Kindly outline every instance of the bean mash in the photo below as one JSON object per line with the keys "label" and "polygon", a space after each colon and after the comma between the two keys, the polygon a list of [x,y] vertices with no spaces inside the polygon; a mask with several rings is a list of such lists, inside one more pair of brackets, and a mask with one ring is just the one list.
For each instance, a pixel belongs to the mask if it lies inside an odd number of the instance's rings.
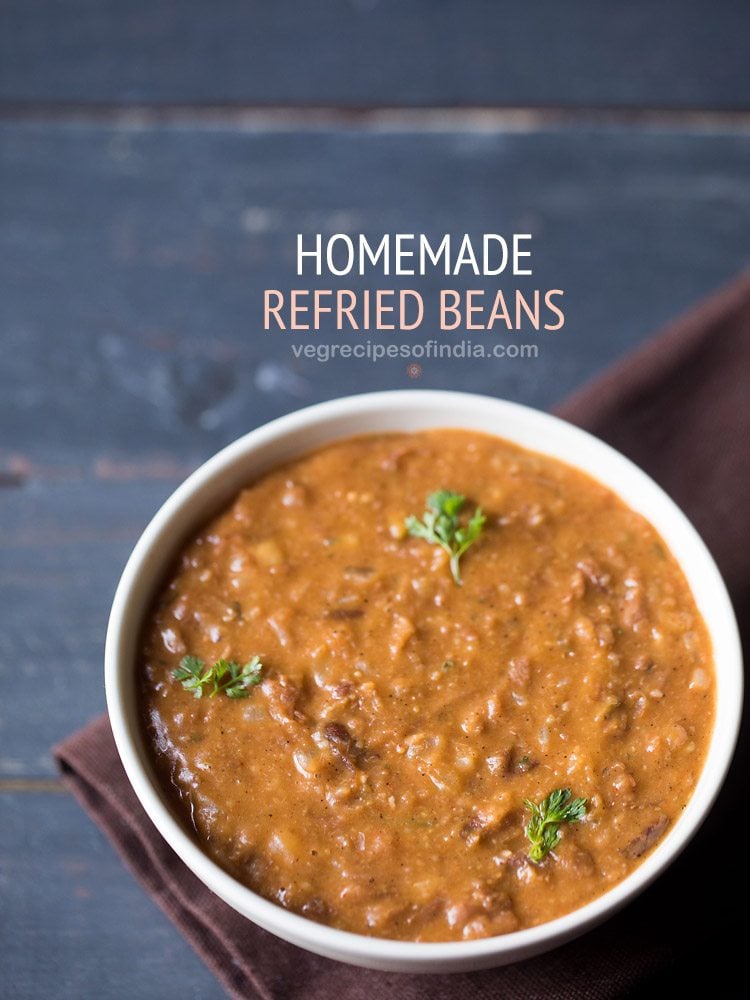
{"label": "bean mash", "polygon": [[[284,907],[337,928],[389,938],[436,942],[486,937],[540,924],[593,900],[628,875],[668,833],[688,801],[699,776],[713,725],[714,687],[710,641],[685,579],[657,532],[607,488],[574,468],[490,436],[455,429],[370,436],[339,441],[263,476],[186,544],[145,625],[138,670],[143,728],[164,791],[205,852],[241,882]],[[406,530],[438,489],[466,497],[461,524],[481,507],[482,529],[460,558],[460,583],[451,571],[448,550]],[[541,857],[526,837],[531,807],[561,788],[585,803]],[[233,666],[199,696],[180,663]]]}

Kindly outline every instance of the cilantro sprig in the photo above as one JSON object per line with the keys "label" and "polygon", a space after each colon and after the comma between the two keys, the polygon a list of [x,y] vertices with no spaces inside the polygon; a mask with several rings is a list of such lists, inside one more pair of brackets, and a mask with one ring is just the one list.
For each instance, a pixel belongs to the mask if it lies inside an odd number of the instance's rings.
{"label": "cilantro sprig", "polygon": [[523,801],[531,813],[531,818],[525,828],[525,833],[531,844],[529,855],[530,861],[539,862],[559,844],[561,837],[559,828],[561,823],[578,823],[587,813],[587,800],[583,798],[571,799],[571,789],[554,789],[539,805],[527,799]]}
{"label": "cilantro sprig", "polygon": [[257,655],[243,665],[221,658],[211,666],[206,666],[203,660],[196,656],[186,655],[181,659],[179,667],[173,671],[173,677],[180,682],[185,689],[192,692],[196,698],[201,698],[205,692],[210,698],[222,692],[231,698],[237,699],[249,696],[252,687],[260,683],[261,679],[262,663]]}
{"label": "cilantro sprig", "polygon": [[444,489],[435,492],[428,496],[426,501],[427,509],[420,520],[413,515],[406,518],[404,524],[409,534],[441,547],[450,555],[450,567],[454,580],[458,586],[462,584],[459,566],[459,561],[468,548],[479,538],[486,519],[479,506],[468,522],[462,525],[459,516],[466,499],[463,495]]}

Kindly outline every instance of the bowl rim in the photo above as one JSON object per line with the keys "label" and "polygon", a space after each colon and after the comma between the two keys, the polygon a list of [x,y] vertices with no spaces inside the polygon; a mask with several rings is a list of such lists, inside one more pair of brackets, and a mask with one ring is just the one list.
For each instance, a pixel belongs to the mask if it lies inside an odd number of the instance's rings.
{"label": "bowl rim", "polygon": [[[105,645],[105,684],[107,705],[114,738],[124,769],[139,801],[163,838],[196,876],[239,913],[278,936],[314,952],[368,967],[422,971],[476,968],[517,960],[561,944],[609,916],[649,885],[679,855],[706,817],[723,783],[734,753],[741,717],[743,678],[739,632],[726,586],[704,542],[680,508],[645,472],[606,443],[560,418],[525,405],[479,394],[439,390],[407,389],[352,395],[309,406],[270,421],[234,440],[197,468],[166,500],[143,531],[126,564],[114,596]],[[133,633],[134,603],[149,604],[169,562],[191,531],[197,530],[210,514],[190,517],[197,500],[232,467],[313,427],[324,435],[327,424],[337,425],[344,419],[391,413],[395,431],[403,415],[405,431],[442,426],[472,429],[467,416],[458,412],[472,410],[498,420],[497,436],[519,444],[519,436],[503,434],[503,421],[513,417],[537,443],[522,446],[578,467],[621,496],[626,480],[644,500],[669,514],[669,524],[685,544],[679,553],[669,546],[692,587],[698,579],[715,606],[721,633],[706,618],[704,605],[697,601],[713,644],[716,694],[714,726],[702,770],[687,806],[654,851],[622,881],[588,903],[550,921],[503,935],[464,941],[412,942],[364,935],[324,925],[280,907],[238,882],[205,854],[167,806],[150,769],[134,709],[133,658],[127,652]],[[563,439],[574,452],[594,456],[597,463],[623,477],[616,485],[587,466],[556,454]],[[427,410],[448,417],[410,427],[408,418]],[[311,449],[303,446],[266,465],[265,470]],[[320,439],[319,445],[351,436],[340,431]],[[249,469],[245,483],[265,472]],[[192,527],[175,529],[180,518]]]}

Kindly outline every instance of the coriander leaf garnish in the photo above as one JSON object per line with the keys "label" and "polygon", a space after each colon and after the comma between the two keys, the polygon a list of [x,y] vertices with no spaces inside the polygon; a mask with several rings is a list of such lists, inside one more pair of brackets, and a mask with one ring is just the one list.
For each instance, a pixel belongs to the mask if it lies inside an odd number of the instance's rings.
{"label": "coriander leaf garnish", "polygon": [[223,691],[230,698],[246,698],[250,693],[250,689],[261,681],[262,663],[257,655],[243,665],[236,662],[219,659],[211,666],[206,667],[203,660],[195,656],[187,655],[180,660],[180,666],[173,671],[173,677],[180,682],[185,689],[192,692],[196,698],[200,698],[207,691],[210,698]]}
{"label": "coriander leaf garnish", "polygon": [[529,855],[530,861],[539,862],[557,846],[561,838],[559,827],[561,823],[578,823],[586,814],[587,799],[581,798],[571,799],[570,789],[554,789],[539,805],[527,799],[523,801],[531,813],[531,818],[525,828],[525,832],[531,844]]}
{"label": "coriander leaf garnish", "polygon": [[428,496],[426,501],[427,509],[420,520],[414,516],[407,517],[403,523],[411,536],[421,538],[444,549],[450,556],[450,567],[454,580],[459,586],[462,582],[459,569],[459,559],[478,538],[487,519],[478,506],[470,520],[464,525],[460,525],[459,514],[466,500],[463,495],[447,490],[439,490]]}

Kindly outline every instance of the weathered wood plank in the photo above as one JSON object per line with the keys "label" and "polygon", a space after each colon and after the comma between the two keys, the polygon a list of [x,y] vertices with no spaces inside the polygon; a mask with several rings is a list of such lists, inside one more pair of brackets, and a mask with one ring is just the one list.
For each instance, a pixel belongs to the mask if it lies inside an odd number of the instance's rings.
{"label": "weathered wood plank", "polygon": [[[373,363],[336,359],[326,364],[292,357],[288,336],[261,331],[263,288],[293,286],[295,232],[362,231],[373,237],[387,228],[429,233],[527,230],[535,235],[535,273],[528,285],[565,289],[568,319],[564,330],[544,338],[540,358],[483,364],[462,361],[425,363],[420,385],[475,389],[547,406],[747,263],[750,217],[750,133],[695,134],[611,129],[520,134],[470,133],[404,134],[361,130],[261,133],[220,129],[6,126],[1,128],[0,188],[6,201],[0,222],[0,253],[6,263],[7,289],[0,300],[0,445],[11,473],[24,467],[7,462],[11,452],[56,468],[145,456],[152,466],[145,475],[159,474],[159,452],[172,462],[199,457],[261,420],[345,390],[411,386],[401,359]],[[432,274],[419,286],[432,301],[444,279]],[[459,289],[478,282],[465,278],[453,282]]]}
{"label": "weathered wood plank", "polygon": [[[478,390],[548,406],[746,263],[750,205],[750,135],[697,135],[633,130],[553,131],[542,134],[382,134],[365,131],[264,133],[166,128],[43,127],[18,125],[1,128],[0,190],[6,200],[0,221],[0,251],[9,280],[0,301],[0,577],[0,667],[3,689],[14,693],[0,704],[0,776],[51,776],[49,745],[103,708],[102,646],[111,595],[130,548],[154,510],[189,469],[224,443],[264,420],[298,406],[345,392],[416,385]],[[535,284],[566,289],[568,322],[535,360],[426,362],[419,383],[408,380],[404,362],[294,361],[285,337],[260,332],[261,289],[292,284],[294,233],[344,230],[376,234],[386,228],[428,232],[530,229],[537,245]],[[433,277],[420,286],[431,297],[441,282]]]}
{"label": "weathered wood plank", "polygon": [[[190,468],[221,444],[269,416],[345,391],[409,385],[402,364],[294,363],[282,338],[259,333],[259,290],[291,276],[294,232],[401,229],[430,232],[529,227],[539,247],[538,281],[567,289],[569,323],[534,363],[426,365],[420,385],[460,386],[548,405],[748,261],[750,136],[599,130],[586,133],[396,135],[363,131],[267,134],[206,129],[63,127],[18,126],[0,129],[0,251],[7,277],[0,303],[0,618],[0,778],[51,779],[50,745],[103,708],[102,649],[110,598],[130,547],[154,510]],[[75,803],[62,793],[11,792],[0,789],[3,995],[23,997],[151,997],[206,998],[222,996],[213,978],[127,873]],[[720,907],[702,930],[709,955],[742,953],[730,940],[737,928]],[[689,877],[670,883],[686,897],[678,911],[694,918]],[[722,802],[703,837],[727,828]]]}
{"label": "weathered wood plank", "polygon": [[458,4],[419,0],[333,0],[315,5],[301,0],[249,3],[242,0],[219,0],[208,7],[199,0],[163,0],[157,6],[144,0],[4,0],[0,36],[0,99],[11,102],[224,103],[361,106],[512,105],[746,108],[750,102],[746,52],[750,13],[744,0],[725,0],[718,6],[695,0],[640,0],[561,4],[550,0],[525,5],[502,0],[471,0]]}
{"label": "weathered wood plank", "polygon": [[2,953],[1,996],[29,1000],[50,997],[64,1000],[158,997],[162,1000],[217,1000],[225,995],[205,966],[123,866],[107,842],[69,795],[0,795],[3,837],[0,852],[0,881],[3,899],[0,938]]}
{"label": "weathered wood plank", "polygon": [[32,481],[24,489],[0,491],[0,605],[3,609],[0,631],[0,684],[13,695],[0,700],[0,777],[23,778],[56,774],[48,748],[104,709],[103,650],[108,613],[117,580],[135,539],[175,483],[160,481],[109,483],[82,478],[55,483]]}

